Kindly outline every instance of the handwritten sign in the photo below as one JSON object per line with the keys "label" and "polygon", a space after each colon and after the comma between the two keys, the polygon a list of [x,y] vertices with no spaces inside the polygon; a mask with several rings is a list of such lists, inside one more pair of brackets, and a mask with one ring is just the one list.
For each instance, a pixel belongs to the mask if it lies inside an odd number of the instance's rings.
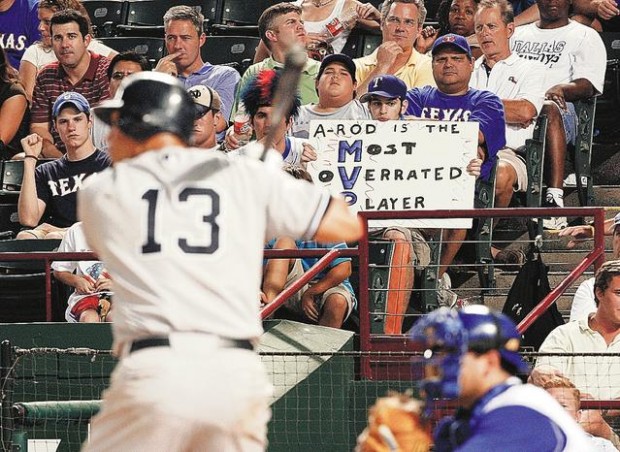
{"label": "handwritten sign", "polygon": [[[339,193],[343,195],[351,207],[357,211],[375,211],[468,209],[473,208],[474,198],[475,178],[466,172],[467,164],[476,157],[478,138],[478,124],[470,122],[410,121],[331,120],[327,121],[310,121],[310,140],[317,150],[319,158],[307,166],[316,184],[326,187],[333,193]],[[471,228],[471,219],[418,219],[414,220],[382,220],[372,224],[378,226],[399,225],[413,227]]]}

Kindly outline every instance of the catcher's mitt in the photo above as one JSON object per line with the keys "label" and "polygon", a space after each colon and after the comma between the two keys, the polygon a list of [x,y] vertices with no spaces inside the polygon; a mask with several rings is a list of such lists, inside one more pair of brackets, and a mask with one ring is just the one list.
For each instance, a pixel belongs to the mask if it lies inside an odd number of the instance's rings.
{"label": "catcher's mitt", "polygon": [[104,294],[100,296],[99,301],[98,311],[100,319],[101,322],[105,322],[108,314],[111,307],[111,299],[109,295],[105,294]]}
{"label": "catcher's mitt", "polygon": [[416,399],[412,398],[410,394],[389,393],[387,397],[379,398],[369,412],[369,425],[358,437],[356,452],[428,452],[432,442],[430,430],[430,426],[421,418],[423,403]]}

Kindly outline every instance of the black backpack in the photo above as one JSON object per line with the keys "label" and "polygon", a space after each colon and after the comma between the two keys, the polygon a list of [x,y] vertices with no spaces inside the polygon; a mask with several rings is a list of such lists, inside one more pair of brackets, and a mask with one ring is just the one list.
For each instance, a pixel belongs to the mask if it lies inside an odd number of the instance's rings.
{"label": "black backpack", "polygon": [[[539,250],[529,249],[526,260],[515,279],[509,292],[502,312],[511,318],[517,324],[548,294],[551,290],[548,278],[548,267],[544,264]],[[550,332],[558,326],[565,323],[555,303],[523,333],[522,346],[530,346],[537,350]]]}

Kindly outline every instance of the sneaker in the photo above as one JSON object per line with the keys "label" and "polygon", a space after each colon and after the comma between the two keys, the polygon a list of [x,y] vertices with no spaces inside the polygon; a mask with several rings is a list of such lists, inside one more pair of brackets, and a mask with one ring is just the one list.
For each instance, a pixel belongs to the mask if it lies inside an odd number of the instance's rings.
{"label": "sneaker", "polygon": [[457,301],[458,297],[456,293],[451,290],[451,280],[448,274],[444,273],[442,277],[438,280],[437,285],[437,294],[438,302],[439,306],[446,306],[452,308],[456,306]]}
{"label": "sneaker", "polygon": [[[567,217],[553,217],[543,219],[543,228],[547,230],[558,230],[566,228],[568,226]],[[561,210],[562,206],[559,206],[553,196],[548,193],[542,207],[551,208],[557,208]]]}
{"label": "sneaker", "polygon": [[[571,173],[565,178],[563,183],[564,187],[575,187],[577,186],[577,182],[575,173]],[[586,186],[588,181],[586,176],[581,176],[582,186]]]}
{"label": "sneaker", "polygon": [[525,262],[526,258],[525,253],[520,249],[514,249],[506,248],[499,251],[496,255],[494,259],[494,263],[500,266],[502,270],[509,271],[518,271]]}

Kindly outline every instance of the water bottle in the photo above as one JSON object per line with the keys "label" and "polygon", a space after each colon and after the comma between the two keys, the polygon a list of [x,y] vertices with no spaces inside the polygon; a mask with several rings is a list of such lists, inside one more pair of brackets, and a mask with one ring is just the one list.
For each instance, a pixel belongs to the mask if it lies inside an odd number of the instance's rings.
{"label": "water bottle", "polygon": [[354,28],[358,18],[355,6],[355,4],[353,4],[342,11],[340,15],[325,25],[327,32],[326,40],[330,42],[346,30],[350,30]]}
{"label": "water bottle", "polygon": [[239,144],[239,147],[246,145],[250,140],[252,136],[252,127],[250,121],[250,117],[247,113],[241,112],[237,112],[234,118],[233,133]]}

